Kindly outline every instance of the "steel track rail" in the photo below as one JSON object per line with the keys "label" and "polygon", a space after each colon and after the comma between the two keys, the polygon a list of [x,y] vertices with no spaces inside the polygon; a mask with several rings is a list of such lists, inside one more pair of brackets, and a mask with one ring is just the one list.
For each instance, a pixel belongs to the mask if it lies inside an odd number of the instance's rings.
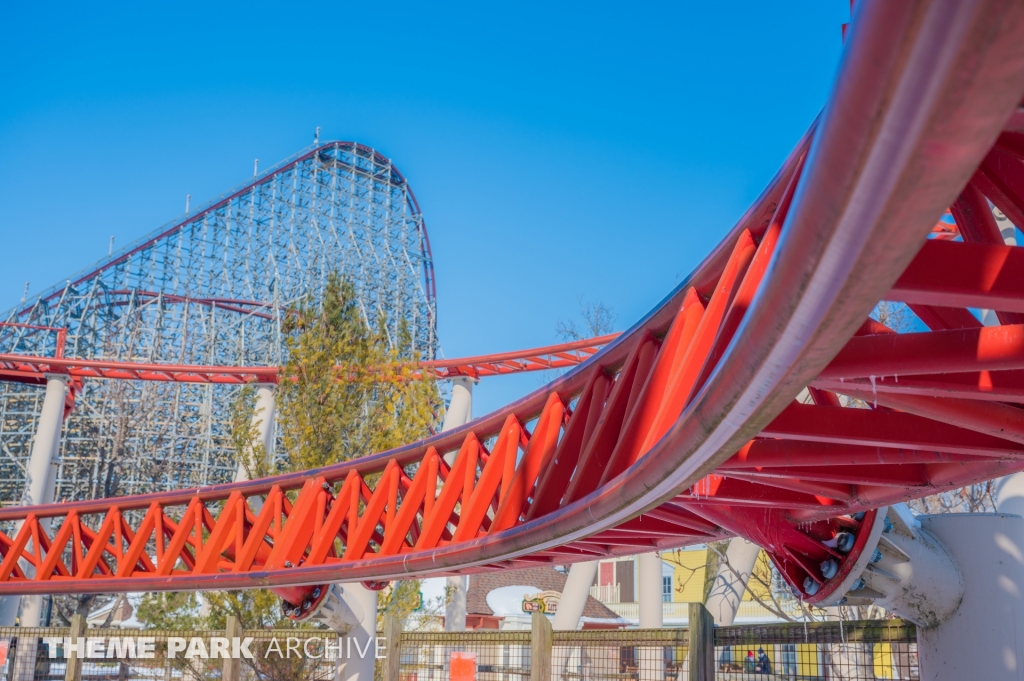
{"label": "steel track rail", "polygon": [[[60,355],[53,357],[35,356],[16,353],[0,353],[0,381],[35,383],[45,382],[45,373],[61,373],[77,379],[91,378],[212,384],[242,384],[254,382],[276,383],[280,380],[278,366],[218,366],[184,365],[67,358]],[[468,357],[426,361],[418,363],[418,367],[440,379],[464,376],[475,378],[572,367],[586,360],[619,334],[609,334],[598,337],[525,350]]]}

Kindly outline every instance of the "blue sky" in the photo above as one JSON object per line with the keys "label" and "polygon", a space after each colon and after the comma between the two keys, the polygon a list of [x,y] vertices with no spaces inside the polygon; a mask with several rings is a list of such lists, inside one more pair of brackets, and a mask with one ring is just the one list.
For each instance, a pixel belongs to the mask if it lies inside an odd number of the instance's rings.
{"label": "blue sky", "polygon": [[[577,316],[579,297],[611,306],[625,328],[658,302],[711,249],[766,184],[826,100],[841,51],[840,26],[849,16],[845,0],[780,3],[272,3],[2,3],[0,7],[0,226],[5,255],[0,273],[0,310],[19,301],[25,281],[37,292],[105,255],[111,234],[121,246],[182,213],[186,193],[196,205],[251,176],[254,157],[265,168],[309,144],[318,125],[322,139],[358,140],[390,156],[409,180],[421,204],[432,241],[437,277],[440,339],[449,358],[554,343],[556,322]],[[476,389],[478,415],[540,385],[536,375],[488,380]]]}

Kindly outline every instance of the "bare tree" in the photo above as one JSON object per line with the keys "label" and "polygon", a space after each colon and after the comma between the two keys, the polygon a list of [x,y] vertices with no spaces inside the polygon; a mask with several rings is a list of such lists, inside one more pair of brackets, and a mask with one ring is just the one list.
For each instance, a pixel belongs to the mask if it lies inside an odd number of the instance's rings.
{"label": "bare tree", "polygon": [[905,333],[912,329],[915,317],[912,311],[903,303],[887,301],[883,300],[878,303],[872,312],[870,316],[881,324],[898,333]]}
{"label": "bare tree", "polygon": [[561,340],[569,342],[608,334],[614,332],[617,316],[611,308],[602,302],[587,302],[581,294],[577,299],[579,307],[579,320],[561,320],[556,323],[556,334]]}
{"label": "bare tree", "polygon": [[995,489],[994,480],[980,483],[932,495],[909,502],[909,506],[916,512],[925,514],[994,512],[996,508],[994,493]]}

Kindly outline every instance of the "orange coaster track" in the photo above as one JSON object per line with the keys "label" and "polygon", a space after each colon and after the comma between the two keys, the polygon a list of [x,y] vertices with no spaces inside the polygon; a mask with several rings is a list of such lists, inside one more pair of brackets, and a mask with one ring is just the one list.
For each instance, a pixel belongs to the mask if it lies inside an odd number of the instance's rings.
{"label": "orange coaster track", "polygon": [[[458,429],[388,452],[312,471],[214,487],[114,499],[0,510],[0,521],[20,521],[10,534],[0,534],[0,594],[272,587],[294,604],[323,583],[500,569],[637,553],[742,534],[763,547],[793,586],[811,603],[831,598],[860,548],[846,554],[835,548],[837,532],[851,531],[862,548],[872,509],[1024,469],[1024,254],[1004,244],[987,202],[1024,226],[1024,136],[1017,107],[1024,92],[1024,4],[994,0],[891,3],[867,0],[858,4],[836,87],[822,115],[762,195],[694,273],[654,311],[601,351],[536,393]],[[905,301],[930,331],[898,334],[867,317],[879,300]],[[1000,326],[983,327],[969,308],[996,309]],[[837,575],[827,580],[819,566],[831,558],[841,564]],[[929,234],[947,208],[956,221]]]}
{"label": "orange coaster track", "polygon": [[[157,364],[64,358],[59,340],[55,357],[47,357],[0,353],[0,380],[43,385],[47,373],[65,373],[73,379],[96,378],[215,384],[276,383],[280,380],[278,367],[206,366]],[[432,372],[439,380],[462,376],[475,378],[574,367],[597,353],[599,349],[619,335],[610,334],[604,336],[520,351],[463,358],[434,360],[418,363],[422,370]],[[25,325],[0,323],[0,329]],[[51,329],[61,337],[61,329]]]}

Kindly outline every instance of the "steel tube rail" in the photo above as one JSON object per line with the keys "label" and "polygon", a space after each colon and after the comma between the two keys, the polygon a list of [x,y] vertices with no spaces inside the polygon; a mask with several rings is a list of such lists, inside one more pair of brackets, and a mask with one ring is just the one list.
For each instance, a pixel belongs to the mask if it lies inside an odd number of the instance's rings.
{"label": "steel tube rail", "polygon": [[[12,353],[0,353],[0,381],[35,382],[47,373],[65,373],[76,378],[95,378],[194,383],[239,384],[254,382],[276,383],[279,379],[279,367],[263,367],[180,365],[115,361],[42,357]],[[609,334],[603,336],[525,350],[446,360],[432,360],[417,363],[421,369],[431,372],[439,379],[461,376],[480,377],[571,367],[585,361],[619,334]]]}

